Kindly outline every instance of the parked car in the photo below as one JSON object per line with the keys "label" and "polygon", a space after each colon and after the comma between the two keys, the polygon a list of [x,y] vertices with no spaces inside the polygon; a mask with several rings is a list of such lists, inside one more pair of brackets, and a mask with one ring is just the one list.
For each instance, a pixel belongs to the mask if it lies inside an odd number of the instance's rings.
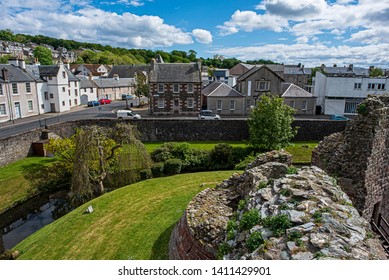
{"label": "parked car", "polygon": [[117,113],[117,118],[121,120],[126,119],[141,119],[141,116],[130,110],[118,110]]}
{"label": "parked car", "polygon": [[104,105],[105,104],[110,104],[112,101],[109,99],[101,99],[99,100],[100,104]]}
{"label": "parked car", "polygon": [[87,106],[90,107],[99,106],[100,105],[99,101],[93,100],[95,101],[88,101]]}
{"label": "parked car", "polygon": [[198,119],[207,120],[217,120],[221,119],[219,115],[214,113],[210,110],[201,110],[198,116]]}
{"label": "parked car", "polygon": [[133,96],[129,94],[122,94],[122,100],[129,100],[134,99],[134,96]]}
{"label": "parked car", "polygon": [[333,120],[340,120],[345,121],[350,119],[342,115],[332,115],[330,119]]}

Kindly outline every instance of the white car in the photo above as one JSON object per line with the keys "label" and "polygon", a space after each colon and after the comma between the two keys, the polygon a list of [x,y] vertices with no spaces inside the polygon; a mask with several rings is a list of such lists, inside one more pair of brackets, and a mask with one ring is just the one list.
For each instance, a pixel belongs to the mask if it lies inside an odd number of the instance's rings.
{"label": "white car", "polygon": [[214,113],[210,110],[201,110],[198,116],[198,119],[207,120],[217,120],[221,119],[219,115]]}
{"label": "white car", "polygon": [[141,116],[138,114],[137,114],[130,110],[118,110],[117,113],[117,117],[119,120],[128,119],[141,119]]}

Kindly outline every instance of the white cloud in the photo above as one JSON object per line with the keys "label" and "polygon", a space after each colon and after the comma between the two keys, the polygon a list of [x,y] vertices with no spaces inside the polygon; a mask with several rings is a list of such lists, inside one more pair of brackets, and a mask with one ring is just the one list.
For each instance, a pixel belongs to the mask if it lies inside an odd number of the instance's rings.
{"label": "white cloud", "polygon": [[[11,0],[5,4],[0,1],[0,8],[2,11],[2,19],[0,23],[0,29],[10,29],[17,33],[34,34],[32,35],[41,34],[48,36],[75,40],[83,42],[90,42],[130,48],[132,47],[141,48],[168,47],[178,44],[192,44],[193,40],[191,34],[186,32],[179,28],[165,23],[163,19],[157,16],[151,16],[147,15],[139,16],[134,14],[128,13],[119,14],[105,11],[95,8],[89,5],[84,0],[85,5],[77,10],[71,9],[72,4],[68,1],[64,0],[58,1],[44,0]],[[19,10],[23,3],[27,4],[24,9]],[[70,11],[62,8],[68,4]],[[46,6],[41,4],[45,2]],[[48,2],[53,5],[48,5]]]}
{"label": "white cloud", "polygon": [[129,5],[127,6],[132,6],[136,7],[143,6],[145,1],[141,0],[118,0],[119,5],[120,4]]}
{"label": "white cloud", "polygon": [[289,18],[289,19],[294,18],[301,17],[301,16],[305,17],[312,14],[317,14],[323,11],[327,6],[326,0],[268,0],[264,0],[260,5],[267,11],[271,14],[277,15]]}
{"label": "white cloud", "polygon": [[299,44],[305,44],[309,42],[309,37],[307,36],[303,36],[296,38],[296,42]]}
{"label": "white cloud", "polygon": [[194,29],[192,32],[193,36],[196,38],[196,42],[197,41],[204,44],[208,44],[212,43],[213,37],[212,39],[212,35],[208,30],[200,29]]}
{"label": "white cloud", "polygon": [[261,46],[254,46],[246,47],[242,46],[230,48],[217,49],[209,53],[214,54],[219,54],[228,57],[235,57],[244,61],[248,60],[261,59],[259,58],[274,60],[272,61],[288,64],[292,64],[301,63],[308,67],[320,66],[323,63],[329,65],[335,64],[340,65],[344,65],[353,64],[357,66],[365,66],[374,65],[380,67],[388,67],[389,55],[389,43],[382,43],[373,45],[361,46],[356,47],[344,45],[336,47],[325,45],[320,43],[315,45],[307,44],[295,44],[291,45],[281,44],[269,44]]}
{"label": "white cloud", "polygon": [[371,29],[360,31],[351,35],[351,38],[346,41],[362,42],[366,44],[368,44],[389,43],[389,29],[385,26],[378,26]]}

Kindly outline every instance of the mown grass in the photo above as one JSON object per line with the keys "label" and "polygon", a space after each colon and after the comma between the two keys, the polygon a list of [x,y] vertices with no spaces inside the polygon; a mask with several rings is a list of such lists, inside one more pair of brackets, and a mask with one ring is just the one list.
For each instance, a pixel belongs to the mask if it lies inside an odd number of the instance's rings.
{"label": "mown grass", "polygon": [[[203,150],[212,150],[217,144],[222,143],[230,144],[231,146],[238,147],[246,147],[247,143],[246,142],[238,141],[226,141],[222,142],[218,141],[211,141],[191,142],[189,141],[185,143],[189,143],[191,147],[196,148]],[[144,142],[144,144],[148,152],[150,153],[163,144],[165,142]]]}
{"label": "mown grass", "polygon": [[29,197],[34,194],[36,190],[30,186],[29,182],[24,176],[27,172],[32,170],[40,165],[46,165],[50,164],[55,161],[55,159],[49,158],[34,157],[30,157],[7,165],[0,168],[0,213],[2,213],[16,204],[27,199]]}
{"label": "mown grass", "polygon": [[[205,188],[214,186],[231,175],[234,171],[219,171],[177,175],[147,180],[119,189],[92,200],[30,236],[13,249],[21,252],[20,259],[135,259],[142,260],[155,259],[168,259],[168,243],[171,232],[186,208],[189,201],[199,192]],[[94,208],[94,212],[90,214],[84,214],[85,209],[90,205]]]}

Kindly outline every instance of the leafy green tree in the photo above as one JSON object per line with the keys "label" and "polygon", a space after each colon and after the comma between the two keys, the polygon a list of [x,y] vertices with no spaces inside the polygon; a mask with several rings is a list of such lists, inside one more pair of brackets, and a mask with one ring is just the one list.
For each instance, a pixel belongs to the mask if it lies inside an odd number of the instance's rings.
{"label": "leafy green tree", "polygon": [[383,77],[384,75],[383,70],[380,68],[374,68],[369,72],[369,76],[372,77]]}
{"label": "leafy green tree", "polygon": [[147,77],[144,73],[140,72],[138,72],[135,77],[135,81],[134,94],[138,97],[139,101],[139,105],[140,103],[140,98],[143,96],[148,97],[149,95],[149,86],[147,81]]}
{"label": "leafy green tree", "polygon": [[0,56],[0,64],[7,64],[8,62],[8,56]]}
{"label": "leafy green tree", "polygon": [[52,65],[53,63],[52,58],[52,54],[51,50],[42,46],[38,46],[33,50],[34,57],[38,58],[39,62],[43,65]]}
{"label": "leafy green tree", "polygon": [[268,95],[262,95],[255,108],[251,112],[248,120],[250,139],[250,144],[256,149],[264,151],[268,151],[285,147],[289,144],[290,140],[297,134],[297,128],[292,128],[294,109],[284,103],[283,99],[280,97],[276,97]]}

